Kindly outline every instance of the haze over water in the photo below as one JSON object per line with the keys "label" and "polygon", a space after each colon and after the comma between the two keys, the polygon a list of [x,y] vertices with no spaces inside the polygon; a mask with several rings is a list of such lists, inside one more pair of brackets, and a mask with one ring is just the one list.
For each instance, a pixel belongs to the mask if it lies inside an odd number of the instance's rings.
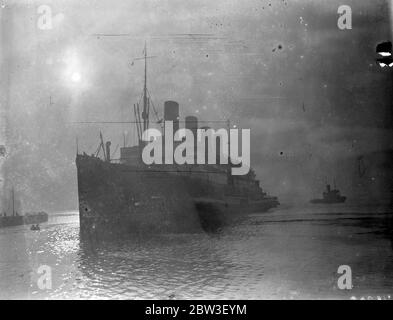
{"label": "haze over water", "polygon": [[[79,222],[77,213],[73,212],[68,215],[52,215],[48,224],[41,225],[41,231],[33,232],[26,226],[0,229],[0,298],[43,299],[82,299],[170,299],[299,299],[303,298],[324,299],[336,298],[340,299],[378,297],[393,298],[393,237],[386,229],[390,220],[383,209],[358,207],[348,205],[316,206],[307,205],[302,208],[280,208],[266,214],[255,214],[245,217],[238,225],[226,228],[216,234],[169,234],[98,244],[81,243],[79,239]],[[337,270],[341,264],[352,267],[353,290],[341,290],[337,288]],[[52,290],[40,290],[37,285],[37,270],[40,265],[49,265],[52,271]]]}

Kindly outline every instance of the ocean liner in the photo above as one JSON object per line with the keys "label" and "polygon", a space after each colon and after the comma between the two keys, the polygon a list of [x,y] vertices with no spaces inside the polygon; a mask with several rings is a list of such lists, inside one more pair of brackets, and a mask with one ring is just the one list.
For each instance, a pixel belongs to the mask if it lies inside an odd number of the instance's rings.
{"label": "ocean liner", "polygon": [[[227,164],[158,164],[146,165],[142,160],[142,150],[145,144],[142,140],[142,133],[149,128],[149,120],[150,107],[153,106],[147,86],[147,54],[145,45],[144,56],[144,84],[140,111],[139,103],[134,105],[134,120],[138,134],[138,143],[134,146],[123,146],[120,150],[120,159],[111,159],[111,141],[104,141],[101,132],[99,146],[95,154],[77,153],[76,159],[79,203],[80,231],[82,237],[121,237],[134,234],[171,233],[214,231],[252,212],[264,212],[279,205],[278,198],[266,195],[251,168],[247,175],[231,176],[231,161]],[[179,103],[167,100],[164,104],[164,118],[157,121],[158,124],[167,121],[173,121],[174,133],[179,127]],[[186,128],[194,132],[198,129],[198,119],[194,116],[186,116],[184,122]]]}

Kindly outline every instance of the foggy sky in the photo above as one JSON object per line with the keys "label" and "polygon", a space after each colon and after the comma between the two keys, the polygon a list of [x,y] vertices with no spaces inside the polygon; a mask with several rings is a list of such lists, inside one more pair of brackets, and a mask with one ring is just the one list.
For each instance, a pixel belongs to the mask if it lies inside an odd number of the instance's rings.
{"label": "foggy sky", "polygon": [[[317,1],[195,0],[150,0],[126,1],[120,0],[26,1],[7,1],[1,10],[2,26],[1,52],[2,68],[1,110],[7,110],[9,158],[3,174],[22,191],[26,205],[36,207],[41,202],[53,210],[76,208],[76,193],[75,140],[77,136],[80,150],[93,153],[98,145],[98,134],[101,129],[105,138],[111,140],[113,148],[122,143],[122,132],[127,129],[129,145],[134,143],[136,131],[131,125],[103,125],[77,126],[73,121],[133,121],[132,106],[139,99],[143,83],[143,65],[140,60],[131,65],[133,59],[141,56],[146,39],[149,54],[156,56],[148,62],[148,86],[160,116],[164,100],[179,101],[181,117],[195,115],[204,120],[230,118],[232,123],[251,130],[251,164],[255,169],[264,189],[280,197],[311,197],[315,191],[320,192],[326,176],[335,177],[345,190],[346,183],[352,179],[352,173],[340,164],[359,155],[391,147],[392,71],[380,69],[376,64],[375,46],[379,42],[391,39],[390,10],[385,0]],[[40,30],[37,26],[37,8],[42,4],[50,5],[53,13],[53,30]],[[353,30],[339,30],[337,26],[337,8],[342,4],[351,5]],[[80,82],[74,82],[70,76],[76,72],[80,75]],[[96,36],[96,34],[123,34],[123,36]]]}

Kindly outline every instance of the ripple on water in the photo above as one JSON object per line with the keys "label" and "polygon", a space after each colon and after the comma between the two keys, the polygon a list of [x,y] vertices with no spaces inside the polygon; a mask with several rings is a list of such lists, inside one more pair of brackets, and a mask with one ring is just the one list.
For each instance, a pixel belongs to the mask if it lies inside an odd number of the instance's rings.
{"label": "ripple on water", "polygon": [[[1,248],[0,257],[0,282],[8,297],[15,298],[94,299],[166,299],[170,298],[189,299],[224,299],[347,297],[335,288],[337,267],[342,264],[348,264],[355,270],[359,293],[368,288],[374,292],[389,292],[392,287],[393,264],[390,240],[358,222],[366,215],[361,211],[358,216],[351,207],[351,223],[341,223],[337,218],[339,211],[330,217],[320,211],[316,212],[279,210],[265,215],[252,215],[240,224],[215,235],[197,234],[166,235],[102,243],[98,247],[79,242],[79,226],[77,220],[64,223],[59,217],[56,223],[43,224],[40,232],[32,232],[27,228],[16,228],[0,231]],[[52,290],[42,291],[37,288],[35,271],[42,263],[52,267]]]}

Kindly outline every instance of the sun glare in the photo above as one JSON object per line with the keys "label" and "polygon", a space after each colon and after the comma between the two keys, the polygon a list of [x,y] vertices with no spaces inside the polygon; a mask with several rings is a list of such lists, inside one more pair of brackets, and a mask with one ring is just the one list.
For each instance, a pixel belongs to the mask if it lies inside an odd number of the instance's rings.
{"label": "sun glare", "polygon": [[79,82],[80,82],[81,78],[81,74],[78,72],[74,72],[71,77],[71,80],[76,83]]}
{"label": "sun glare", "polygon": [[68,83],[73,89],[78,88],[82,88],[86,85],[86,81],[85,77],[82,77],[84,71],[80,60],[80,56],[75,48],[71,48],[66,51],[63,58],[64,68],[63,75],[65,83]]}

